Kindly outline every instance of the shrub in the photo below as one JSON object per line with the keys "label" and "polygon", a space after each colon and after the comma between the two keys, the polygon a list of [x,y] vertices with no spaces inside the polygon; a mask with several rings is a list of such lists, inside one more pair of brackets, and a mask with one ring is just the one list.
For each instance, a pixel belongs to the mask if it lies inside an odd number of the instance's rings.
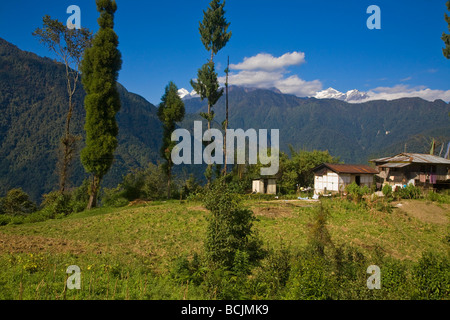
{"label": "shrub", "polygon": [[325,300],[331,298],[332,290],[332,277],[327,260],[323,257],[316,255],[309,255],[308,253],[304,253],[298,260],[299,262],[292,269],[288,283],[287,288],[286,298],[290,300]]}
{"label": "shrub", "polygon": [[50,218],[55,218],[56,215],[60,214],[67,215],[72,213],[71,200],[71,194],[67,192],[63,193],[59,191],[55,191],[47,194],[43,195],[44,199],[43,204],[42,202],[43,207],[42,211],[46,212]]}
{"label": "shrub", "polygon": [[[167,177],[161,166],[157,166],[150,163],[148,167],[144,169],[139,169],[135,170],[124,177],[123,182],[119,185],[123,190],[123,197],[129,201],[132,201],[137,199],[152,200],[166,199],[167,195]],[[171,184],[172,194],[175,196],[180,195],[174,183]]]}
{"label": "shrub", "polygon": [[126,192],[121,186],[117,186],[119,187],[108,189],[110,188],[103,188],[102,200],[102,204],[105,206],[110,207],[121,207],[125,206],[129,203],[128,199],[125,198],[125,194]]}
{"label": "shrub", "polygon": [[289,279],[290,272],[292,267],[291,262],[292,254],[288,249],[282,248],[278,250],[270,250],[262,261],[260,270],[255,277],[255,289],[257,296],[262,296],[265,298],[275,298],[280,294],[285,287]]}
{"label": "shrub", "polygon": [[15,216],[18,215],[24,215],[29,214],[33,212],[37,209],[36,205],[30,200],[28,194],[23,191],[23,190],[19,188],[17,189],[12,189],[8,192],[6,196],[2,201],[2,208],[3,213]]}
{"label": "shrub", "polygon": [[328,245],[332,245],[331,237],[326,226],[327,222],[328,214],[329,214],[322,201],[319,206],[316,210],[314,220],[308,225],[309,229],[308,238],[308,243],[313,252],[314,252],[323,257],[325,253],[325,247]]}
{"label": "shrub", "polygon": [[412,280],[414,287],[414,299],[450,299],[450,262],[448,256],[439,256],[430,252],[425,252],[422,256],[417,265],[414,266]]}
{"label": "shrub", "polygon": [[0,214],[0,226],[6,225],[10,223],[11,223],[11,217],[3,214]]}
{"label": "shrub", "polygon": [[346,191],[348,194],[350,199],[354,201],[355,203],[359,203],[362,200],[363,196],[370,193],[370,189],[366,186],[361,187],[359,186],[354,182],[351,184],[346,186]]}
{"label": "shrub", "polygon": [[418,199],[422,196],[422,192],[420,188],[415,186],[411,184],[409,184],[404,188],[397,188],[394,193],[394,196],[400,199]]}
{"label": "shrub", "polygon": [[80,212],[86,209],[88,203],[89,197],[88,191],[89,185],[89,180],[86,179],[81,186],[71,191],[59,192],[61,191],[54,191],[44,195],[43,196],[44,199],[42,203],[42,214],[38,215],[31,219],[39,219],[47,217],[47,219],[66,216],[72,213]]}
{"label": "shrub", "polygon": [[253,228],[253,224],[256,219],[252,211],[242,207],[240,199],[238,195],[231,192],[222,179],[217,179],[205,195],[204,200],[205,207],[211,212],[208,218],[207,236],[205,242],[206,256],[208,261],[217,266],[230,270],[233,266],[237,252],[246,252],[248,255],[249,263],[255,263],[264,256],[264,252],[262,248],[262,242]]}
{"label": "shrub", "polygon": [[437,202],[443,204],[450,204],[450,196],[448,193],[448,191],[444,191],[438,192],[430,191],[425,195],[425,199],[426,199],[430,201]]}
{"label": "shrub", "polygon": [[384,196],[388,199],[392,198],[393,192],[392,187],[390,185],[386,184],[385,184],[382,189],[382,192]]}

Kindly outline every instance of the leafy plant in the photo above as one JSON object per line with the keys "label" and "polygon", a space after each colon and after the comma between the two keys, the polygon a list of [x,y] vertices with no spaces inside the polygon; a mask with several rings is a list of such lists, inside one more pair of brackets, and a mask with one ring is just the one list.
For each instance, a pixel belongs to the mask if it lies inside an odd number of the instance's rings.
{"label": "leafy plant", "polygon": [[2,209],[1,210],[4,214],[13,215],[13,216],[18,215],[24,215],[29,214],[37,210],[37,206],[29,199],[29,195],[19,188],[15,189],[11,189],[3,199],[2,198],[1,205]]}
{"label": "leafy plant", "polygon": [[262,243],[253,227],[253,225],[256,219],[252,211],[246,208],[242,207],[241,200],[237,194],[233,194],[225,184],[224,185],[222,179],[218,179],[211,187],[205,195],[204,200],[205,207],[211,212],[208,218],[207,236],[205,241],[206,259],[214,265],[230,270],[232,269],[238,252],[248,254],[248,259],[249,263],[253,264],[260,260],[264,254],[262,247]]}

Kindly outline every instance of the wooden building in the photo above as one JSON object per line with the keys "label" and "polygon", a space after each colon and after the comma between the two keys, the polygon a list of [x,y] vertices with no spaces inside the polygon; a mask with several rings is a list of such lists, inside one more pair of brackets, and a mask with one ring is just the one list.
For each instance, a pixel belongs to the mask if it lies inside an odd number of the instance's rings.
{"label": "wooden building", "polygon": [[324,163],[313,169],[314,175],[314,193],[317,195],[341,193],[345,191],[346,186],[354,182],[358,185],[372,187],[375,175],[379,171],[367,165],[330,164],[328,163]]}
{"label": "wooden building", "polygon": [[409,184],[426,187],[437,188],[450,188],[450,160],[437,156],[428,154],[408,153],[402,153],[394,156],[377,159],[369,161],[376,165],[380,172],[377,176],[382,180],[383,184],[389,184],[394,188],[398,186],[403,187]]}

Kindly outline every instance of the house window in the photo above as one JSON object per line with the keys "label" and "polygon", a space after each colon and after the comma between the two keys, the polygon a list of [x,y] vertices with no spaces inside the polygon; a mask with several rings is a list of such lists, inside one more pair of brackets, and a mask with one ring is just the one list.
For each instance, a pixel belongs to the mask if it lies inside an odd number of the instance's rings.
{"label": "house window", "polygon": [[361,184],[361,177],[359,176],[355,176],[355,182],[359,187]]}

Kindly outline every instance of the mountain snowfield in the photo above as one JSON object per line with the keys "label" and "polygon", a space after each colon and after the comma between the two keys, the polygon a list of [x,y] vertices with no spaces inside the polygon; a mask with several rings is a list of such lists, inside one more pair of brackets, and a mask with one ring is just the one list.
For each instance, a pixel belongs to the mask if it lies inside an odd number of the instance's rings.
{"label": "mountain snowfield", "polygon": [[[362,92],[356,89],[351,90],[346,93],[341,92],[335,89],[330,87],[331,88],[317,92],[313,97],[317,99],[335,99],[343,101],[357,103],[362,102],[370,97],[366,92]],[[189,99],[199,97],[199,96],[195,90],[189,91],[184,88],[178,89],[178,95],[183,99]],[[272,90],[281,93],[280,91],[273,88]]]}
{"label": "mountain snowfield", "polygon": [[362,102],[367,99],[369,98],[369,96],[366,92],[362,92],[356,89],[351,90],[346,93],[341,92],[335,89],[330,87],[331,88],[317,92],[314,98],[321,99],[335,99],[343,101],[356,103],[357,102]]}
{"label": "mountain snowfield", "polygon": [[192,98],[199,97],[199,96],[195,90],[193,90],[190,92],[186,89],[184,88],[182,88],[178,90],[178,95],[179,95],[181,99],[188,99]]}

